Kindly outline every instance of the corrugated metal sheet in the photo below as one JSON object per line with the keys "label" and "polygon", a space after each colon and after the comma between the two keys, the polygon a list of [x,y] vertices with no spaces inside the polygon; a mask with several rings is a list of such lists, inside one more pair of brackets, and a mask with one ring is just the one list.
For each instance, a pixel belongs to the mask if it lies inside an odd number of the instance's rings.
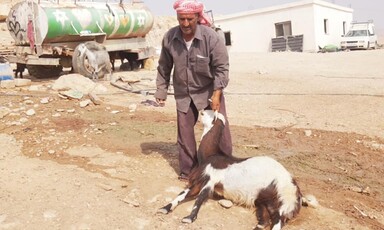
{"label": "corrugated metal sheet", "polygon": [[277,38],[273,38],[272,41],[272,52],[281,51],[286,51],[287,45],[287,40],[283,37],[279,37]]}

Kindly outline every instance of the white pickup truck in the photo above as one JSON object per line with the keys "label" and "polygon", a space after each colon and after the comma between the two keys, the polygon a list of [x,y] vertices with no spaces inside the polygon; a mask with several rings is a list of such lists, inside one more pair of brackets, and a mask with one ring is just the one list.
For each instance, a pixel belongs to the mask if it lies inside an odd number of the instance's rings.
{"label": "white pickup truck", "polygon": [[352,22],[349,30],[347,34],[343,35],[341,40],[340,47],[343,50],[362,49],[375,49],[377,46],[377,36],[375,33],[373,21],[370,21],[366,22]]}

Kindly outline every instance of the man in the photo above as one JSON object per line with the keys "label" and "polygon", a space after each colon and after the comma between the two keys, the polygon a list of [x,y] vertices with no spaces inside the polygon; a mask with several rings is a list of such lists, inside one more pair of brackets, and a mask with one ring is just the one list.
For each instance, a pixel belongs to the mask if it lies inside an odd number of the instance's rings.
{"label": "man", "polygon": [[[205,109],[210,109],[221,112],[226,118],[226,110],[223,89],[228,85],[229,60],[227,50],[224,43],[213,29],[206,25],[210,24],[208,19],[204,16],[204,7],[202,3],[192,0],[177,0],[173,6],[176,11],[179,25],[170,29],[165,35],[162,42],[162,48],[159,60],[157,79],[156,81],[157,89],[155,96],[157,103],[164,106],[167,96],[167,92],[170,82],[171,72],[173,68],[173,84],[177,110],[177,142],[179,154],[180,180],[188,180],[188,176],[191,170],[197,163],[197,152],[194,127],[198,119],[198,111]],[[221,151],[225,154],[232,155],[232,142],[228,123],[227,121],[220,146]]]}

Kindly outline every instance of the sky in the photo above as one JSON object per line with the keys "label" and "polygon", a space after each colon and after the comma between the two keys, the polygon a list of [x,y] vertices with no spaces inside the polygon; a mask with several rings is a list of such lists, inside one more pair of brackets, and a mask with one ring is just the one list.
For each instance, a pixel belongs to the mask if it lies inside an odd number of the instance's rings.
{"label": "sky", "polygon": [[[353,15],[355,21],[364,21],[373,20],[375,25],[376,29],[384,32],[384,0],[324,0],[341,6],[352,8],[354,10]],[[212,10],[215,15],[224,15],[273,6],[299,1],[297,0],[198,0],[205,4],[206,10]],[[144,0],[144,2],[156,16],[174,15],[175,13],[172,7],[175,0]]]}

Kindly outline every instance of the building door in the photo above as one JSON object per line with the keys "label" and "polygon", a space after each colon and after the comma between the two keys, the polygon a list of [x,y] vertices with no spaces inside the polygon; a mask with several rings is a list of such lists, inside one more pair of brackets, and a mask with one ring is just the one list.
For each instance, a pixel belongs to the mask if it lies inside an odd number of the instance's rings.
{"label": "building door", "polygon": [[292,35],[292,32],[291,21],[285,21],[287,22],[283,22],[275,23],[276,38],[277,37],[286,37]]}

